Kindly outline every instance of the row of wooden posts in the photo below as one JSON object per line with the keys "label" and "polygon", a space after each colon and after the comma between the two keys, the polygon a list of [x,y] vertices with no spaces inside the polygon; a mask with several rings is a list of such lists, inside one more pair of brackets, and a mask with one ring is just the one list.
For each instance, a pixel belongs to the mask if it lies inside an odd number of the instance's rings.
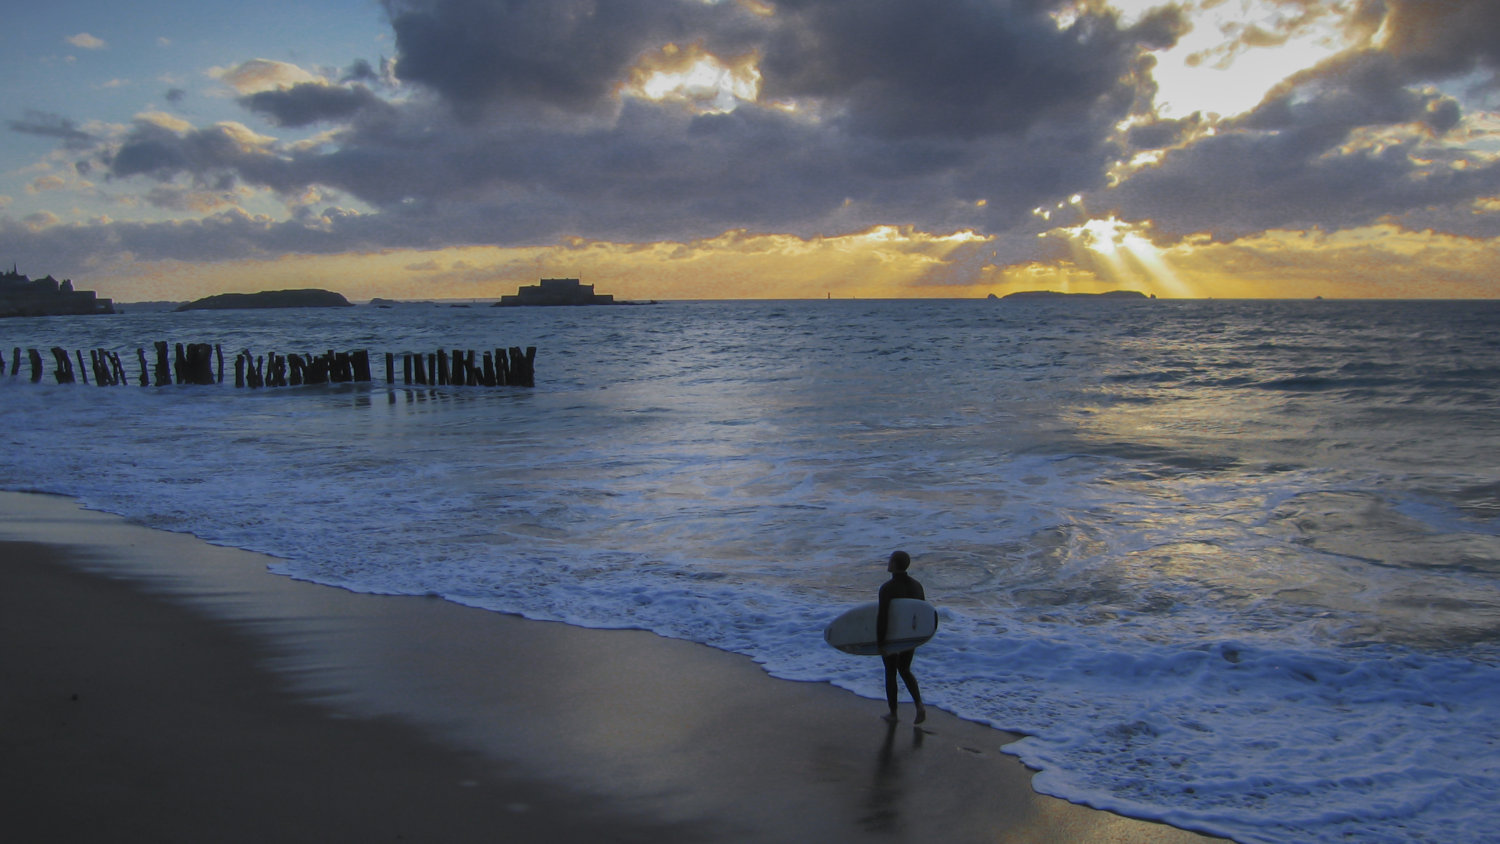
{"label": "row of wooden posts", "polygon": [[[480,356],[473,350],[441,350],[431,353],[405,353],[401,354],[403,385],[466,386],[534,386],[535,347],[486,350]],[[235,386],[251,388],[372,381],[369,353],[365,350],[308,355],[271,353],[257,357],[246,350],[234,357]],[[155,342],[155,368],[149,366],[145,349],[137,348],[140,387],[154,385],[223,383],[225,375],[223,347],[207,344],[175,344],[175,355],[170,355],[167,341]],[[87,365],[81,350],[71,355],[61,347],[51,348],[58,383],[88,382],[91,371],[98,386],[127,385],[129,380],[119,355],[106,349],[89,349]],[[22,368],[21,348],[15,347],[9,362],[0,351],[0,375],[17,376]],[[26,351],[32,383],[43,379],[43,355],[35,348]],[[396,384],[396,354],[385,353],[386,384]],[[78,367],[75,375],[73,363],[75,355]]]}

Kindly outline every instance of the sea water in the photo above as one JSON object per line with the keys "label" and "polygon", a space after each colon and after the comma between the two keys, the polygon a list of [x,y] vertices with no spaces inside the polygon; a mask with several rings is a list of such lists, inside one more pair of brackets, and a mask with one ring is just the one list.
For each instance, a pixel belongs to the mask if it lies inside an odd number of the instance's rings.
{"label": "sea water", "polygon": [[[892,549],[907,549],[943,624],[916,662],[927,701],[969,719],[1028,735],[1007,748],[1037,770],[1037,789],[1078,802],[1253,842],[1480,841],[1500,825],[1500,306],[1494,302],[1006,301],[689,302],[591,308],[517,309],[421,304],[329,310],[150,313],[4,321],[0,352],[38,347],[47,359],[47,379],[0,378],[0,487],[66,494],[135,522],[275,555],[282,574],[359,591],[421,596],[584,626],[643,628],[751,656],[778,678],[831,682],[874,699],[883,693],[872,663],[825,647],[820,629],[844,607],[873,597]],[[108,387],[52,384],[50,347],[114,349],[136,377],[136,349],[156,341],[221,343],[227,355],[367,349],[375,356],[375,383],[252,390],[224,386]],[[537,346],[535,389],[386,385],[382,353]]]}

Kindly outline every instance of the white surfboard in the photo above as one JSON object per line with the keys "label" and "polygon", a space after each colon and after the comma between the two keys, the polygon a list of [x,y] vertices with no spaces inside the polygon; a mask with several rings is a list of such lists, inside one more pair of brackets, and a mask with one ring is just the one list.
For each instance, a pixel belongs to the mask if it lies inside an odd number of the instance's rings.
{"label": "white surfboard", "polygon": [[890,602],[887,636],[884,648],[877,644],[877,625],[878,602],[871,602],[853,607],[830,622],[824,632],[825,641],[834,648],[854,655],[874,655],[898,653],[913,649],[930,640],[935,634],[938,623],[935,607],[919,599],[897,598]]}

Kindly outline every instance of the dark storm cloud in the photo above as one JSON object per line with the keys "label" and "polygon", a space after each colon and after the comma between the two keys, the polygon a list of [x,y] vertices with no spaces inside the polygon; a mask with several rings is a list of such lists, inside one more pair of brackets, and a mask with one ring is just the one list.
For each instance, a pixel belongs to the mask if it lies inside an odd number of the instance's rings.
{"label": "dark storm cloud", "polygon": [[253,159],[265,157],[266,153],[253,147],[230,127],[221,125],[181,132],[147,120],[138,120],[108,161],[111,176],[121,178],[142,175],[159,180],[170,180],[183,173],[201,178],[212,174],[231,175],[236,171],[249,170],[257,167]]}
{"label": "dark storm cloud", "polygon": [[[786,4],[772,18],[757,17],[733,2],[491,2],[434,0],[389,4],[398,39],[397,75],[438,95],[385,104],[370,89],[309,83],[245,96],[240,103],[283,127],[346,121],[332,144],[315,148],[272,147],[225,126],[186,130],[140,121],[108,160],[114,177],[183,178],[219,190],[232,179],[293,195],[311,184],[341,190],[391,214],[422,210],[404,222],[464,242],[520,243],[577,234],[597,238],[650,239],[711,236],[735,227],[829,235],[889,222],[993,230],[1029,221],[1033,206],[1102,184],[1105,168],[1121,153],[1109,137],[1149,84],[1144,47],[1170,43],[1181,23],[1169,13],[1122,30],[1114,17],[1084,18],[1063,30],[1045,13],[1059,2]],[[805,101],[815,117],[751,103],[725,114],[692,115],[678,105],[621,98],[617,91],[629,68],[673,39],[741,53],[754,47],[763,57],[764,101],[789,98]],[[585,116],[581,121],[550,119],[559,108]]]}
{"label": "dark storm cloud", "polygon": [[395,70],[402,80],[427,86],[466,113],[492,106],[539,105],[566,111],[585,112],[607,105],[625,71],[647,52],[673,41],[712,38],[718,30],[728,31],[751,17],[734,3],[714,5],[651,0],[385,0],[399,53]]}
{"label": "dark storm cloud", "polygon": [[[399,176],[379,183],[359,183],[358,169],[339,167],[342,187],[378,205],[417,197],[438,203],[485,191],[524,192],[559,211],[559,231],[576,224],[591,237],[606,231],[653,238],[755,225],[811,233],[893,220],[957,226],[1011,225],[1043,199],[1099,185],[1108,162],[1119,153],[1107,138],[1149,85],[1147,48],[1170,45],[1184,26],[1175,10],[1162,11],[1125,30],[1112,15],[1082,18],[1062,29],[1048,13],[1068,5],[1061,2],[905,2],[874,0],[777,3],[773,17],[754,16],[738,3],[664,2],[482,2],[476,0],[387,3],[398,41],[397,75],[432,90],[467,120],[465,128],[433,133],[431,154],[395,167]],[[700,45],[720,55],[759,54],[763,103],[794,100],[817,117],[789,117],[776,109],[745,105],[730,114],[687,117],[671,106],[619,101],[617,91],[628,70],[669,41]],[[517,120],[516,111],[540,107],[582,114],[618,112],[613,124],[579,131],[545,119]],[[346,137],[344,155],[384,157],[395,137]],[[484,113],[507,115],[502,129],[477,118]]]}
{"label": "dark storm cloud", "polygon": [[7,125],[12,131],[56,139],[60,142],[64,149],[78,151],[90,148],[98,141],[95,136],[78,128],[73,120],[56,114],[34,110],[27,110],[22,119],[8,121]]}
{"label": "dark storm cloud", "polygon": [[1048,13],[1063,4],[1034,2],[990,3],[917,3],[894,0],[807,0],[777,4],[777,25],[761,63],[767,98],[815,98],[845,112],[856,131],[893,136],[927,135],[968,138],[1021,133],[1048,120],[1097,120],[1127,114],[1149,63],[1141,48],[1171,45],[1183,26],[1174,9],[1157,13],[1132,29],[1119,29],[1113,16],[1082,17],[1063,30]]}
{"label": "dark storm cloud", "polygon": [[1365,0],[1368,7],[1387,9],[1386,27],[1390,35],[1383,48],[1412,79],[1432,79],[1463,75],[1476,70],[1500,71],[1500,3],[1487,0]]}
{"label": "dark storm cloud", "polygon": [[241,97],[238,102],[246,108],[264,116],[275,125],[283,127],[300,127],[322,122],[343,122],[363,113],[388,114],[393,108],[363,85],[358,84],[347,87],[335,86],[316,83],[303,83],[288,88],[262,91]]}
{"label": "dark storm cloud", "polygon": [[[1495,66],[1495,42],[1467,30],[1494,27],[1498,3],[1367,2],[1361,10],[1367,27],[1391,15],[1390,50],[1351,54],[1295,77],[1254,111],[1207,131],[1208,119],[1151,120],[1119,133],[1126,117],[1150,118],[1152,50],[1173,44],[1187,24],[1171,6],[1125,28],[1113,13],[1084,13],[1060,26],[1053,14],[1072,4],[1057,0],[783,0],[765,17],[738,3],[660,0],[386,0],[398,52],[388,65],[354,64],[338,84],[308,83],[244,96],[239,104],[276,126],[329,128],[316,146],[278,142],[229,123],[194,129],[142,118],[97,157],[109,176],[221,193],[240,183],[298,197],[311,187],[355,197],[380,213],[308,212],[281,224],[227,211],[195,223],[118,224],[113,230],[133,254],[190,259],[383,247],[540,243],[571,235],[623,241],[709,237],[739,228],[809,235],[846,233],[880,223],[914,224],[932,232],[974,227],[1012,244],[1035,243],[1033,209],[1081,192],[1168,232],[1208,231],[1224,238],[1272,227],[1339,227],[1401,215],[1409,219],[1458,218],[1455,208],[1498,191],[1495,166],[1449,167],[1432,141],[1461,126],[1459,104],[1422,83]],[[760,100],[726,113],[693,114],[676,102],[647,102],[621,93],[631,69],[658,56],[667,41],[726,57],[759,56]],[[11,127],[81,145],[101,143],[60,117],[31,114]],[[1164,160],[1106,191],[1108,172],[1137,149],[1170,149]],[[1391,139],[1357,143],[1363,133],[1389,131]]]}

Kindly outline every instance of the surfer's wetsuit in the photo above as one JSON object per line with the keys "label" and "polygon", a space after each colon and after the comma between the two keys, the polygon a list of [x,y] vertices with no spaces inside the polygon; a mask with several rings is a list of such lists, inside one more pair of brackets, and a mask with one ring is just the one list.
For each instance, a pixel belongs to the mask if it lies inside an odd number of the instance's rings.
{"label": "surfer's wetsuit", "polygon": [[[881,586],[879,592],[879,606],[877,616],[877,642],[883,645],[887,634],[889,605],[892,600],[898,598],[910,598],[925,600],[925,593],[920,583],[903,571],[892,573],[891,579]],[[922,703],[917,682],[911,670],[915,649],[893,654],[881,654],[885,672],[886,694],[891,713],[895,715],[897,696],[897,679],[898,672],[917,706],[921,707]]]}

